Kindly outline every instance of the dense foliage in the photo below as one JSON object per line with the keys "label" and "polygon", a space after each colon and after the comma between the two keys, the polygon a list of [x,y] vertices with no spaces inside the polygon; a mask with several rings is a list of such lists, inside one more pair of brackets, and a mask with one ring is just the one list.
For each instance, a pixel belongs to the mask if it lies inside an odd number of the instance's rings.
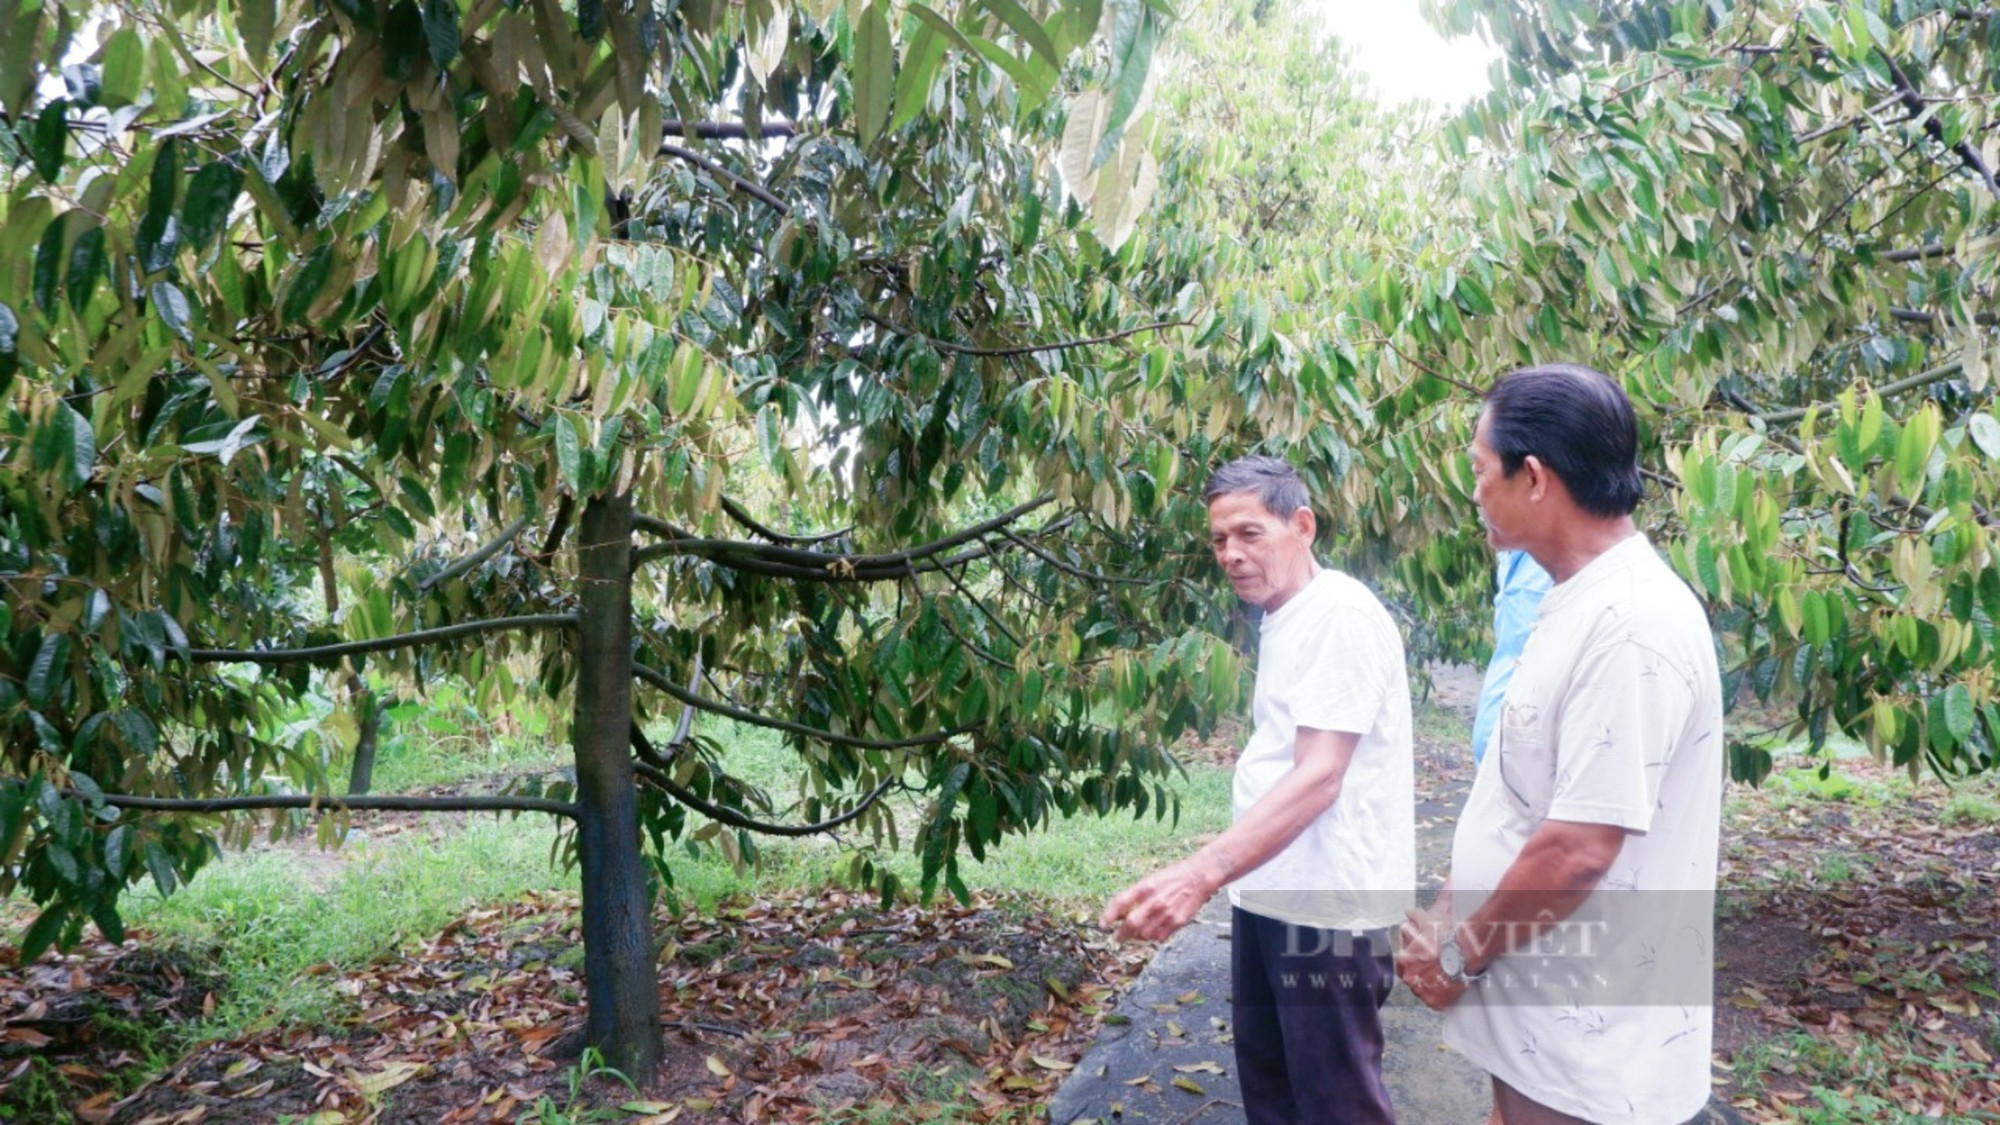
{"label": "dense foliage", "polygon": [[[1292,452],[1318,473],[1339,528],[1327,549],[1410,607],[1417,650],[1478,655],[1492,564],[1472,518],[1467,449],[1480,391],[1504,370],[1536,361],[1584,360],[1619,376],[1640,405],[1650,494],[1641,521],[1712,608],[1732,681],[1748,696],[1783,703],[1814,748],[1838,729],[1898,763],[1951,776],[1994,766],[2000,743],[1994,626],[1999,617],[2000,425],[1993,399],[2000,244],[2000,10],[1950,2],[1618,3],[1572,0],[1432,0],[1440,26],[1482,32],[1503,48],[1499,90],[1428,128],[1336,97],[1340,69],[1275,5],[1225,4],[1197,11],[1163,92],[1188,127],[1165,162],[1158,207],[1161,256],[1211,277],[1223,318],[1190,359],[1222,373],[1214,432]],[[1748,740],[1732,750],[1735,775],[1754,780],[1770,768],[1768,753]]]}
{"label": "dense foliage", "polygon": [[[1179,474],[1184,388],[1140,347],[1187,315],[1129,307],[1113,280],[1154,174],[1141,98],[1164,15],[1138,0],[1022,5],[498,3],[252,0],[244,4],[9,5],[0,78],[6,188],[0,222],[0,381],[4,381],[0,554],[8,592],[0,628],[0,884],[46,905],[22,952],[76,938],[86,917],[116,936],[118,891],[145,876],[167,890],[211,856],[218,813],[247,832],[274,806],[530,808],[576,819],[595,1036],[633,1074],[651,1067],[596,1018],[609,993],[654,994],[638,831],[658,879],[683,833],[747,849],[750,831],[860,833],[856,874],[896,891],[868,850],[905,841],[922,852],[923,881],[962,891],[957,857],[1077,811],[1166,811],[1167,742],[1221,712],[1237,691],[1237,662],[1212,633],[1219,607],[1156,562],[1199,545],[1162,539],[1151,513]],[[300,692],[346,682],[363,663],[419,681],[456,672],[493,708],[528,690],[575,702],[576,785],[474,800],[329,799],[321,749],[286,721]],[[734,780],[697,713],[778,726],[801,752],[800,799],[791,808]],[[374,572],[365,596],[343,599],[333,575],[347,557]],[[922,793],[921,818],[899,830],[882,795]],[[645,733],[659,713],[683,715],[671,739]],[[606,947],[624,975],[596,975]]]}

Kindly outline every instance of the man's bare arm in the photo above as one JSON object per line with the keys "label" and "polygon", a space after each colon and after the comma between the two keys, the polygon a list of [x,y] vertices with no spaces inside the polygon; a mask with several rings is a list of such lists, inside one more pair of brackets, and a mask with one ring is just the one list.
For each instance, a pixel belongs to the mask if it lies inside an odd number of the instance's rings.
{"label": "man's bare arm", "polygon": [[1229,829],[1187,859],[1156,872],[1118,894],[1109,902],[1100,922],[1107,928],[1118,925],[1117,936],[1150,940],[1162,939],[1187,923],[1219,888],[1276,856],[1338,799],[1345,774],[1359,740],[1359,734],[1301,727],[1296,731],[1293,769]]}
{"label": "man's bare arm", "polygon": [[[1470,916],[1456,921],[1460,948],[1465,958],[1465,973],[1476,975],[1506,953],[1522,948],[1572,914],[1597,887],[1621,851],[1627,830],[1613,825],[1547,820],[1530,837],[1495,889]],[[1398,973],[1420,1000],[1438,1011],[1450,1006],[1465,990],[1466,984],[1445,978],[1437,961],[1439,945],[1452,922],[1448,897],[1428,911],[1412,911],[1404,931]]]}
{"label": "man's bare arm", "polygon": [[1620,826],[1550,819],[1537,828],[1491,894],[1459,924],[1468,973],[1480,973],[1496,958],[1527,945],[1578,909],[1607,874],[1621,850],[1628,831]]}

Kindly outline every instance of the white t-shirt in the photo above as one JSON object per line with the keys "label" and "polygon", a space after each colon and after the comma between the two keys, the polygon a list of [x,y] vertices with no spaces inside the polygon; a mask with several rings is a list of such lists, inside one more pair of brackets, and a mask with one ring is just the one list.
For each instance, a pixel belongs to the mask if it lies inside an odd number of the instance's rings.
{"label": "white t-shirt", "polygon": [[1293,767],[1297,727],[1360,735],[1336,801],[1281,852],[1230,885],[1231,903],[1265,917],[1328,929],[1363,930],[1399,924],[1413,902],[1415,871],[1411,714],[1403,645],[1394,621],[1377,598],[1362,584],[1337,570],[1323,569],[1299,592],[1262,620],[1253,711],[1254,731],[1235,768],[1233,792],[1234,816],[1240,821]]}
{"label": "white t-shirt", "polygon": [[1595,1122],[1678,1125],[1696,1114],[1710,1097],[1713,957],[1712,928],[1723,761],[1721,690],[1712,635],[1701,604],[1641,535],[1634,534],[1549,591],[1508,688],[1495,744],[1483,760],[1455,834],[1452,869],[1454,911],[1461,919],[1476,910],[1545,819],[1620,826],[1628,832],[1611,870],[1579,909],[1531,947],[1500,957],[1445,1016],[1445,1041],[1522,1094],[1553,1109]]}

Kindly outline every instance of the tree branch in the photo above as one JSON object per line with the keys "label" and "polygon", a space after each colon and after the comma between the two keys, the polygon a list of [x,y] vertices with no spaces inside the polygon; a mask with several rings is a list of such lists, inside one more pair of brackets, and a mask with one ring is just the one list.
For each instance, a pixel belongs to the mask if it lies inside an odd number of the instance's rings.
{"label": "tree branch", "polygon": [[953,569],[945,568],[943,572],[945,576],[962,595],[1018,649],[1026,647],[1014,631],[973,593]]}
{"label": "tree branch", "polygon": [[976,723],[901,739],[874,739],[842,734],[764,715],[704,698],[674,682],[658,670],[635,662],[633,667],[635,676],[668,695],[691,707],[753,725],[781,731],[812,740],[864,749],[893,750],[935,745],[980,728],[983,724]]}
{"label": "tree branch", "polygon": [[1010,357],[1050,351],[1059,351],[1118,341],[1142,333],[1170,328],[1192,326],[1193,321],[1185,320],[1159,321],[1094,337],[1035,344],[989,347],[960,344],[930,336],[915,330],[901,326],[876,313],[864,311],[863,316],[872,323],[896,335],[912,339],[920,339],[943,352],[986,357]]}
{"label": "tree branch", "polygon": [[[1892,320],[1908,323],[1935,324],[1942,320],[1949,321],[1940,314],[1924,310],[1893,307],[1888,310]],[[1991,326],[2000,322],[2000,318],[1991,313],[1981,312],[1973,314],[1974,323],[1984,326]]]}
{"label": "tree branch", "polygon": [[551,524],[549,532],[536,559],[539,564],[546,566],[560,547],[574,513],[574,497],[565,492],[559,501],[557,510]]}
{"label": "tree branch", "polygon": [[797,135],[797,125],[787,121],[769,121],[761,122],[754,138],[744,122],[690,122],[674,119],[663,121],[663,132],[667,135],[676,135],[685,138],[712,139],[767,139],[777,137],[791,137]]}
{"label": "tree branch", "polygon": [[421,646],[447,640],[492,632],[575,627],[577,619],[573,614],[544,614],[462,622],[457,624],[386,637],[298,649],[242,650],[218,649],[190,649],[187,656],[192,663],[241,662],[263,664],[282,664],[327,660],[371,652]]}
{"label": "tree branch", "polygon": [[[1901,393],[1952,377],[1962,372],[1963,362],[1962,357],[1947,362],[1939,366],[1895,382],[1872,389],[1874,394],[1884,396]],[[1802,420],[1811,406],[1763,413],[1750,414],[1768,425],[1788,424]]]}
{"label": "tree branch", "polygon": [[693,165],[720,179],[733,188],[758,200],[782,215],[789,215],[789,206],[763,186],[731,171],[719,163],[692,150],[663,141],[658,150],[659,155],[672,157]]}
{"label": "tree branch", "polygon": [[1082,580],[1095,583],[1144,585],[1147,580],[1108,575],[1083,569],[1065,561],[1009,529],[1001,529],[1001,535],[1060,571]]}
{"label": "tree branch", "polygon": [[1941,243],[1931,243],[1920,247],[1887,251],[1878,255],[1881,260],[1900,263],[1904,263],[1922,260],[1934,257],[1948,256],[1953,252],[1951,247]]}
{"label": "tree branch", "polygon": [[826,542],[842,538],[852,533],[853,527],[815,535],[795,536],[779,532],[755,520],[747,511],[726,495],[720,498],[721,507],[731,518],[753,533],[780,545],[793,546],[812,543]]}
{"label": "tree branch", "polygon": [[[819,552],[742,540],[677,538],[633,552],[634,567],[664,556],[681,555],[706,558],[753,572],[775,572],[777,576],[824,580],[879,580],[904,577],[917,571],[911,564],[928,559],[991,534],[1055,500],[1053,494],[1044,494],[986,521],[931,542],[900,552],[868,555]],[[969,561],[990,552],[982,550],[947,562]],[[661,521],[648,521],[647,531],[672,528]]]}
{"label": "tree branch", "polygon": [[[1946,141],[1942,123],[1934,115],[1923,120],[1923,128],[1937,143],[1955,153],[1968,169],[1974,172],[1996,198],[2000,198],[2000,182],[1986,165],[1978,150],[1967,140],[1962,139],[1953,145]],[[1901,95],[1903,103],[1913,118],[1923,114],[1926,107],[1926,98],[1890,54],[1878,48],[1877,52],[1884,60]]]}
{"label": "tree branch", "polygon": [[665,539],[695,539],[699,537],[675,524],[656,517],[634,513],[634,528]]}
{"label": "tree branch", "polygon": [[[696,708],[685,704],[678,723],[669,747],[675,753],[685,746],[692,732],[693,720]],[[703,674],[703,659],[698,647],[692,662],[693,666],[688,687],[689,694],[694,694]],[[642,731],[635,736],[643,744],[644,736]]]}
{"label": "tree branch", "polygon": [[[738,810],[706,801],[674,782],[669,774],[659,766],[643,761],[634,767],[639,776],[671,796],[677,801],[712,820],[732,827],[777,837],[800,837],[831,832],[859,818],[887,792],[898,784],[898,779],[889,778],[865,795],[855,807],[846,812],[822,821],[800,825],[783,825],[756,820]],[[632,729],[634,745],[641,758],[661,759],[651,747],[643,731],[635,724]]]}
{"label": "tree branch", "polygon": [[[215,798],[165,798],[105,793],[103,800],[107,806],[145,811],[203,813],[272,809],[303,809],[321,811],[543,812],[575,819],[578,810],[574,804],[545,798],[456,796],[434,797],[394,796],[340,796],[328,794],[273,794]],[[60,791],[66,796],[89,799],[82,792],[68,789]],[[10,778],[1,784],[16,786],[26,783]]]}
{"label": "tree branch", "polygon": [[434,587],[444,582],[453,580],[469,572],[495,555],[518,535],[529,523],[531,517],[523,515],[505,528],[492,540],[473,553],[426,578],[418,584],[418,593],[427,593]]}

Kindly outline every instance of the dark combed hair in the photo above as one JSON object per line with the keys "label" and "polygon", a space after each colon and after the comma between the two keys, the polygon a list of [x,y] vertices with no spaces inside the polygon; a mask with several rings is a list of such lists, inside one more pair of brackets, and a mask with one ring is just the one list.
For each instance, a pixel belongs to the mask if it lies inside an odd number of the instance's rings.
{"label": "dark combed hair", "polygon": [[1637,425],[1631,402],[1621,387],[1607,375],[1581,364],[1551,364],[1516,370],[1505,375],[1485,395],[1488,444],[1500,460],[1503,473],[1510,478],[1531,454],[1556,473],[1580,508],[1595,516],[1608,518],[1630,514],[1642,496],[1642,482],[1637,460]]}
{"label": "dark combed hair", "polygon": [[1267,510],[1287,519],[1297,510],[1310,507],[1310,498],[1302,479],[1293,467],[1279,458],[1260,455],[1252,455],[1228,462],[1215,470],[1208,480],[1203,493],[1203,502],[1211,502],[1219,496],[1240,493],[1253,493]]}

